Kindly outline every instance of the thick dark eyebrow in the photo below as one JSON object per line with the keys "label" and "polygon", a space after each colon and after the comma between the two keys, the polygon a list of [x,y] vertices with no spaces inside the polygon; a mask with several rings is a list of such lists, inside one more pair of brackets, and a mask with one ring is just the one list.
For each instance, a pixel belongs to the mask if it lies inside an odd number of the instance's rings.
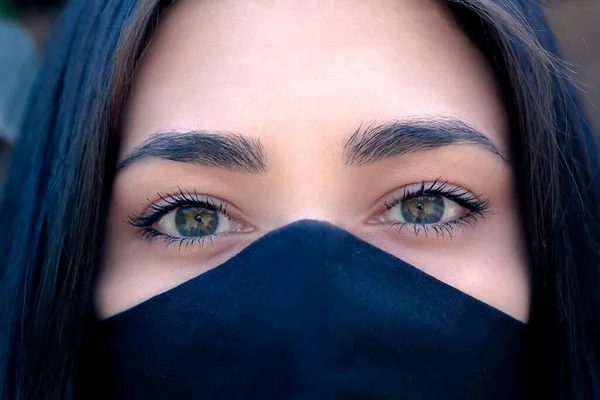
{"label": "thick dark eyebrow", "polygon": [[494,154],[507,161],[507,159],[489,138],[464,122],[460,120],[449,118],[416,118],[407,120],[400,120],[376,124],[375,123],[363,124],[357,130],[344,144],[344,161],[346,165],[363,165],[389,158],[398,157],[412,152],[425,151],[452,145],[476,145]]}
{"label": "thick dark eyebrow", "polygon": [[118,172],[132,164],[148,158],[157,158],[209,167],[215,167],[237,172],[253,173],[261,173],[266,171],[266,162],[262,144],[256,139],[249,139],[237,133],[200,131],[191,131],[187,132],[166,132],[153,134],[143,144],[132,151],[117,167]]}

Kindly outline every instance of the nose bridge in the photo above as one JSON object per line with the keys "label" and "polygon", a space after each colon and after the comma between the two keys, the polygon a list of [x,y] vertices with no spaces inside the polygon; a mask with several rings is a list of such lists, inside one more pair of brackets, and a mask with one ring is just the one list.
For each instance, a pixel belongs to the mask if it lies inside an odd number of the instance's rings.
{"label": "nose bridge", "polygon": [[278,217],[277,225],[282,226],[292,222],[303,220],[318,220],[335,223],[342,212],[347,215],[350,210],[341,210],[340,205],[346,197],[343,186],[346,172],[342,159],[342,150],[339,135],[327,135],[326,131],[334,128],[296,127],[302,131],[302,140],[294,139],[300,135],[290,134],[291,140],[287,141],[285,137],[278,139],[283,141],[278,145],[278,149],[269,166],[270,184],[269,190],[273,191],[273,215]]}

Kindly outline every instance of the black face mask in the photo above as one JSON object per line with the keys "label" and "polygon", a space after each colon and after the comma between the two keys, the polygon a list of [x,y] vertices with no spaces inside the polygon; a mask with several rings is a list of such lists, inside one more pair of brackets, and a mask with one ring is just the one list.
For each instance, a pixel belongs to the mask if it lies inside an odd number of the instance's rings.
{"label": "black face mask", "polygon": [[96,332],[107,347],[100,347],[107,364],[103,381],[108,397],[119,399],[518,399],[521,357],[526,325],[422,272],[414,267],[330,224],[313,221],[300,221],[268,234],[222,265],[142,304],[99,323]]}

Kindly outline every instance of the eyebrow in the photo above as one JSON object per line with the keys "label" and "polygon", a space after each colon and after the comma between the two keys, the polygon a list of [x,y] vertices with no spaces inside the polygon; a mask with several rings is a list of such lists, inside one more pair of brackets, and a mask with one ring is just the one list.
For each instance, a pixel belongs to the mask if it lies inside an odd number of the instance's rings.
{"label": "eyebrow", "polygon": [[414,152],[431,150],[445,146],[458,145],[476,145],[498,156],[507,163],[507,158],[501,153],[497,147],[489,138],[461,120],[441,117],[433,118],[417,118],[406,120],[399,120],[377,124],[373,123],[367,124],[363,123],[344,145],[344,161],[346,165],[363,165],[391,158],[397,157]]}
{"label": "eyebrow", "polygon": [[216,167],[236,172],[261,173],[266,171],[266,161],[262,145],[258,139],[250,139],[236,133],[226,132],[189,131],[187,132],[162,132],[153,134],[143,144],[132,151],[117,167],[118,172],[135,163],[148,158],[156,158],[179,162],[190,163],[207,167]]}

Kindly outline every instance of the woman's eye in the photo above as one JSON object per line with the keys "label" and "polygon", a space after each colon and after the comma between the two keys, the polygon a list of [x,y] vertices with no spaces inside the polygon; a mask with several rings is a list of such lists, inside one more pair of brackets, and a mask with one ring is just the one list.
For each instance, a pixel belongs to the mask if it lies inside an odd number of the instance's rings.
{"label": "woman's eye", "polygon": [[425,237],[431,229],[441,238],[452,238],[454,228],[458,227],[463,231],[470,227],[474,227],[476,222],[486,218],[491,209],[491,202],[482,195],[475,195],[463,188],[438,179],[432,182],[425,182],[406,186],[395,191],[386,196],[392,202],[382,201],[386,208],[382,212],[380,208],[375,217],[366,222],[374,225],[383,224],[392,227],[399,227],[399,233],[406,226],[412,227],[416,236],[423,232]]}
{"label": "woman's eye", "polygon": [[421,195],[410,198],[398,202],[387,210],[381,217],[381,222],[392,222],[425,225],[439,224],[458,219],[468,212],[465,208],[453,201],[441,195]]}
{"label": "woman's eye", "polygon": [[198,238],[232,232],[234,227],[234,223],[224,212],[199,206],[188,205],[179,207],[162,216],[156,223],[156,230],[165,235],[182,238],[190,237],[193,238]]}

